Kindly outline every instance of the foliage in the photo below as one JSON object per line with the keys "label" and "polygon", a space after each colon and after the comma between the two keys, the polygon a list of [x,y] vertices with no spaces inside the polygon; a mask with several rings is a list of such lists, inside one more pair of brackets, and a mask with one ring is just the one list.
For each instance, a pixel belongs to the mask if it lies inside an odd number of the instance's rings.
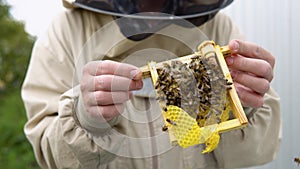
{"label": "foliage", "polygon": [[1,132],[0,141],[0,168],[38,168],[31,146],[24,135],[23,128],[26,121],[26,113],[20,95],[20,88],[25,75],[33,43],[35,39],[28,34],[24,29],[24,24],[13,19],[9,12],[10,6],[1,0],[0,1],[0,134]]}
{"label": "foliage", "polygon": [[0,99],[0,131],[1,135],[0,140],[0,160],[1,168],[17,169],[24,168],[31,168],[29,169],[39,168],[34,157],[32,148],[25,136],[23,132],[23,128],[26,121],[26,115],[23,103],[20,97],[20,89],[6,95],[6,97]]}
{"label": "foliage", "polygon": [[0,59],[0,98],[2,94],[3,96],[3,92],[8,92],[19,88],[24,78],[25,73],[24,73],[27,67],[34,39],[25,31],[23,22],[16,21],[12,18],[9,12],[10,6],[5,4],[0,0]]}

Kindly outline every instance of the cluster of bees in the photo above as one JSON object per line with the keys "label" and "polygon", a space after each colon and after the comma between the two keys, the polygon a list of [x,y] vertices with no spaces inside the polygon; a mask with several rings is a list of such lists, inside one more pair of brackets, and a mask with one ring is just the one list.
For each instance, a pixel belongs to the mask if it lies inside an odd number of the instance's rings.
{"label": "cluster of bees", "polygon": [[[166,110],[166,106],[170,105],[174,105],[181,108],[187,112],[191,117],[195,118],[201,128],[206,125],[219,123],[221,119],[221,115],[226,107],[227,89],[230,89],[232,84],[226,80],[214,56],[210,57],[203,57],[199,55],[196,55],[191,58],[189,63],[184,63],[179,60],[175,60],[164,64],[162,68],[157,70],[158,72],[158,78],[155,87],[157,95],[159,101],[165,112]],[[176,122],[168,122],[173,124]]]}

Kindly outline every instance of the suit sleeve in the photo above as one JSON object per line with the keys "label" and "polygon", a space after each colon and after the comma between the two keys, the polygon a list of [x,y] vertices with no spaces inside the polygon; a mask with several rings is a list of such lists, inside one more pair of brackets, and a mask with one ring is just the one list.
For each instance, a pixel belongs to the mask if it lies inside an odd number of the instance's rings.
{"label": "suit sleeve", "polygon": [[76,114],[83,114],[85,110],[80,103],[80,91],[74,73],[74,61],[69,53],[65,44],[55,38],[49,41],[49,35],[48,38],[38,40],[35,45],[32,54],[31,59],[25,80],[22,87],[22,96],[26,109],[28,120],[24,129],[26,135],[33,147],[36,158],[39,164],[43,168],[84,168],[97,168],[100,163],[104,165],[116,156],[98,147],[93,140],[94,134],[100,135],[104,133],[106,137],[112,140],[109,144],[114,147],[118,143],[114,141],[113,136],[110,135],[110,125],[113,125],[117,122],[116,120],[110,121],[109,125],[103,126],[100,129],[92,125],[85,124],[86,117],[77,118]]}

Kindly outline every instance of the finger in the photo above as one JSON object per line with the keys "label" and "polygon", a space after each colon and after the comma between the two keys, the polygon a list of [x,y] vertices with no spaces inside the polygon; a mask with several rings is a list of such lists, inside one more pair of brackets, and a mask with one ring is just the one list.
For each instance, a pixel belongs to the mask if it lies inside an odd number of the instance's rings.
{"label": "finger", "polygon": [[271,66],[268,62],[265,61],[260,59],[256,59],[243,57],[238,55],[238,56],[231,57],[227,57],[226,59],[226,63],[227,63],[229,67],[235,70],[252,73],[253,74],[257,76],[265,78],[270,81],[272,80],[273,76],[273,70]]}
{"label": "finger", "polygon": [[234,81],[239,83],[246,87],[247,87],[252,90],[262,95],[263,95],[269,90],[270,86],[270,85],[269,81],[263,78],[253,76],[243,72],[235,71],[231,71],[231,75]]}
{"label": "finger", "polygon": [[248,88],[235,82],[234,84],[240,100],[242,104],[244,107],[248,107],[257,108],[262,107],[263,103],[263,96],[257,93],[252,91]]}
{"label": "finger", "polygon": [[128,100],[129,100],[131,94],[129,93],[131,92],[125,93],[127,92],[110,92],[100,91],[96,91],[94,92],[90,92],[86,95],[85,100],[87,105],[90,106],[101,106],[108,105],[119,104],[124,102]]}
{"label": "finger", "polygon": [[263,48],[253,43],[248,42],[239,40],[233,40],[229,42],[229,47],[233,55],[234,54],[238,54],[242,55],[246,57],[260,59],[267,61],[271,66],[273,69],[275,64],[275,59],[273,55]]}
{"label": "finger", "polygon": [[100,91],[97,91],[89,93],[89,98],[91,99],[88,99],[87,104],[93,106],[97,105],[99,106],[110,105],[123,103],[130,99],[132,92],[122,92],[124,91],[116,92],[112,92]]}
{"label": "finger", "polygon": [[94,85],[95,85],[94,89],[96,90],[113,91],[126,91],[137,90],[142,88],[143,84],[142,80],[132,80],[128,78],[120,76],[110,75],[101,75],[99,76],[95,76],[95,81]]}
{"label": "finger", "polygon": [[90,106],[88,109],[89,114],[94,118],[97,120],[99,120],[99,123],[102,122],[110,120],[119,115],[124,111],[124,104],[118,104],[114,105],[98,106]]}
{"label": "finger", "polygon": [[142,73],[139,68],[136,67],[132,65],[118,62],[107,60],[103,60],[105,61],[93,61],[89,63],[86,65],[86,69],[90,74],[94,76],[101,75],[106,75],[108,74],[121,76],[126,77],[130,79],[134,79],[137,80],[142,78]]}

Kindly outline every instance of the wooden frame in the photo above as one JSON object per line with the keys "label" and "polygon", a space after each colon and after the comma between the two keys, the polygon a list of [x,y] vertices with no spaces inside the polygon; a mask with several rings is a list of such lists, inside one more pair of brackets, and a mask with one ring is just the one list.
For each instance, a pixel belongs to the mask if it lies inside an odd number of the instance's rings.
{"label": "wooden frame", "polygon": [[[170,60],[158,63],[152,62],[154,61],[149,62],[147,66],[141,67],[143,74],[143,78],[151,77],[153,83],[155,86],[158,76],[157,69],[161,69],[164,63],[170,63],[171,61],[178,60],[185,63],[189,62],[191,58],[197,55],[205,55],[214,54],[225,78],[226,78],[229,83],[233,81],[226,63],[224,58],[230,56],[231,54],[230,50],[228,46],[221,47],[217,45],[212,41],[206,41],[198,46],[198,52],[193,54]],[[248,124],[248,120],[245,114],[242,106],[237,94],[237,93],[235,88],[233,84],[232,89],[227,90],[229,96],[234,118],[227,121],[222,122],[218,124],[217,129],[219,133],[228,131],[240,128]],[[169,135],[171,144],[174,145],[177,143],[175,136],[172,134],[172,130],[169,130]],[[165,117],[165,113],[163,110],[162,113],[165,123],[167,123]]]}

